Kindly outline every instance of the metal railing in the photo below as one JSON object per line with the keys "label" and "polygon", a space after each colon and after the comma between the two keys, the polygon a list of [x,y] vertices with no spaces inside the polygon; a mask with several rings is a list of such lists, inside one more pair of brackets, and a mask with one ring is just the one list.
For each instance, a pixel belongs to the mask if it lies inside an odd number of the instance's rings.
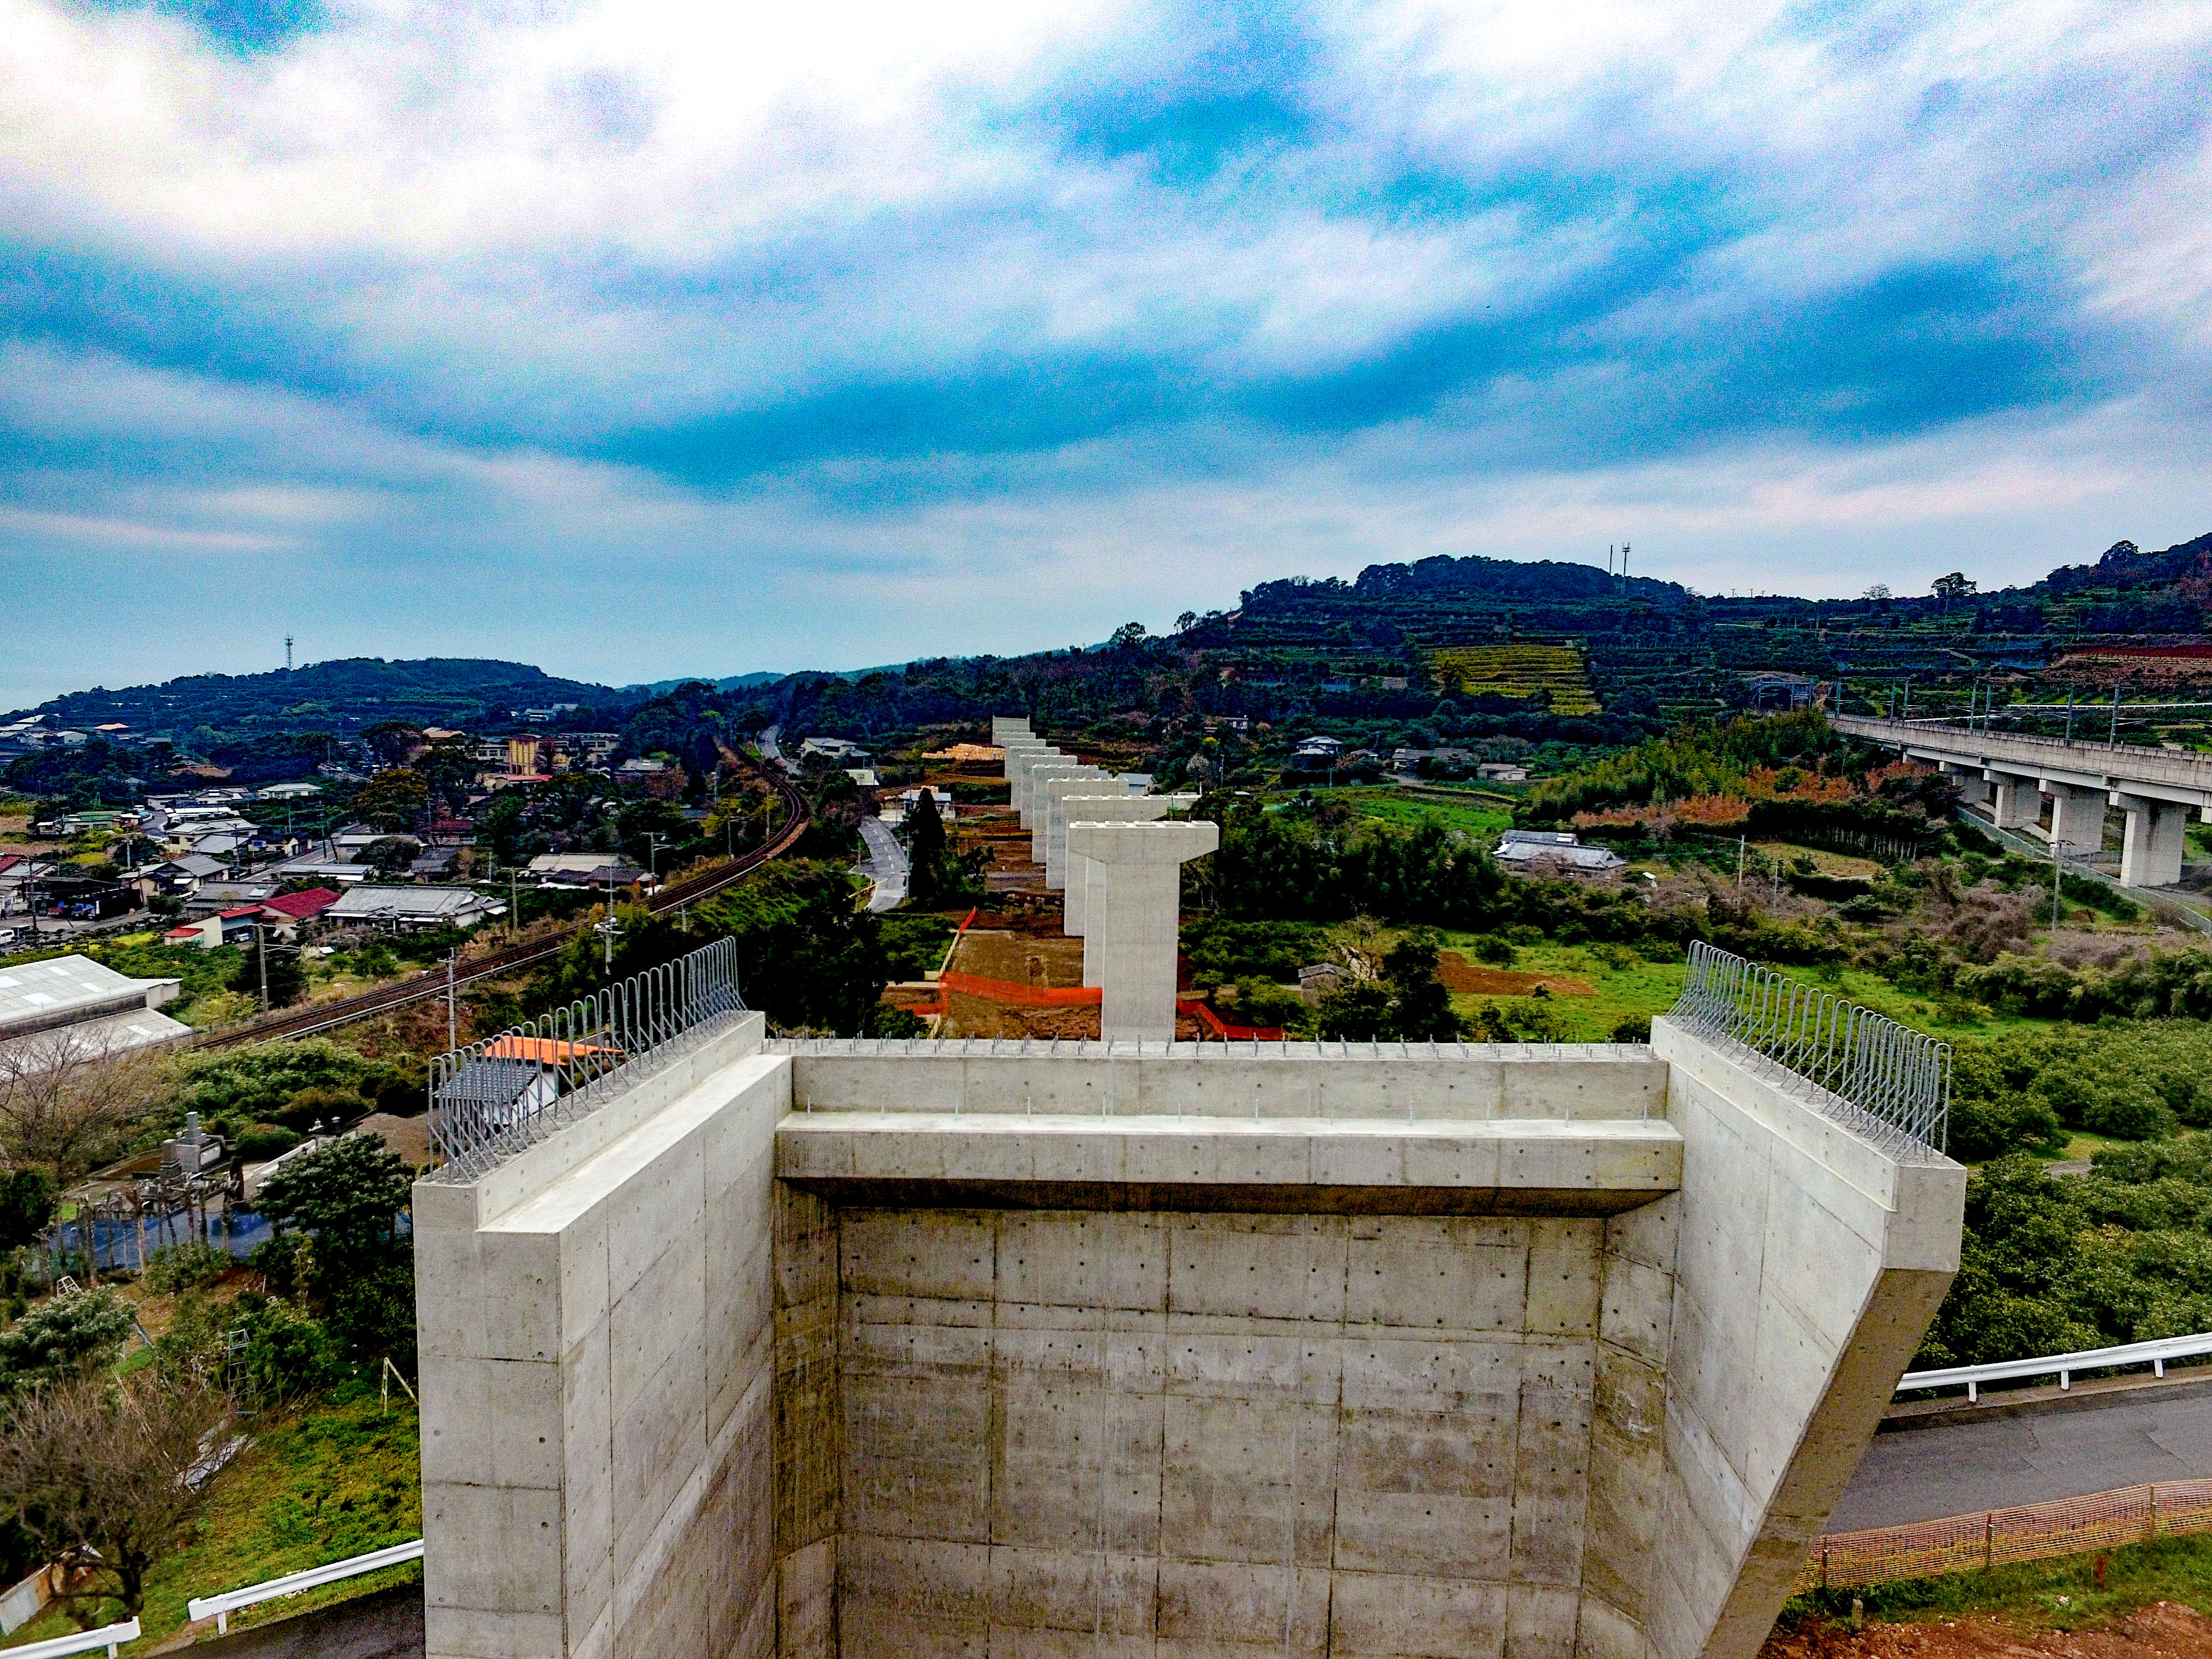
{"label": "metal railing", "polygon": [[2149,1364],[2158,1377],[2164,1377],[2168,1362],[2212,1355],[2212,1334],[2194,1334],[2098,1349],[2027,1359],[1908,1373],[1899,1379],[1898,1392],[1966,1386],[1968,1403],[1978,1404],[1981,1383],[2057,1376],[2062,1389],[2070,1389],[2074,1372]]}
{"label": "metal railing", "polygon": [[1698,940],[1691,945],[1685,988],[1668,1017],[1704,1037],[1739,1045],[1771,1070],[1814,1085],[1820,1109],[1898,1156],[1942,1151],[1947,1142],[1952,1056],[1950,1048],[1836,994],[1793,980]]}
{"label": "metal railing", "polygon": [[101,1649],[112,1659],[122,1644],[137,1639],[141,1634],[140,1620],[135,1616],[125,1621],[6,1650],[10,1659],[57,1659]]}
{"label": "metal railing", "polygon": [[347,1578],[423,1559],[424,1540],[416,1540],[210,1596],[189,1599],[186,1616],[193,1622],[215,1615],[219,1634],[226,1634],[228,1613],[264,1601],[291,1595]]}
{"label": "metal railing", "polygon": [[450,1182],[469,1182],[533,1142],[596,1109],[605,1100],[715,1034],[746,1009],[739,993],[736,941],[725,939],[501,1033],[439,1056],[429,1064],[430,1137],[441,1165],[428,1179]]}

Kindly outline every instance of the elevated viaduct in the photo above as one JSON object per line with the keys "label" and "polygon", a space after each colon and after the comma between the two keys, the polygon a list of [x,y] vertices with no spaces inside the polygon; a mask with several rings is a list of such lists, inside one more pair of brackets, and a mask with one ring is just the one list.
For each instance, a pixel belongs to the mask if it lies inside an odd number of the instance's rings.
{"label": "elevated viaduct", "polygon": [[2120,880],[2127,885],[2154,889],[2181,881],[2187,814],[2193,810],[2212,823],[2212,757],[2133,746],[2082,743],[1929,723],[1839,715],[1831,718],[1836,730],[1897,750],[1906,758],[1933,763],[1966,784],[1971,799],[1989,805],[1998,827],[2021,830],[2039,826],[2042,796],[2052,799],[2049,836],[2085,854],[2102,847],[2107,807],[2124,814]]}
{"label": "elevated viaduct", "polygon": [[508,1034],[482,1053],[544,1063],[552,1088],[501,1104],[470,1096],[471,1055],[441,1066],[434,1122],[447,1163],[416,1188],[428,1655],[434,1659],[821,1659],[944,1655],[1258,1659],[1262,1654],[1547,1659],[1748,1659],[1846,1483],[1956,1268],[1965,1171],[1939,1154],[1942,1051],[1853,1011],[1702,951],[1683,1002],[1644,1045],[1543,1046],[779,1041],[690,966],[605,1004],[639,1021]]}

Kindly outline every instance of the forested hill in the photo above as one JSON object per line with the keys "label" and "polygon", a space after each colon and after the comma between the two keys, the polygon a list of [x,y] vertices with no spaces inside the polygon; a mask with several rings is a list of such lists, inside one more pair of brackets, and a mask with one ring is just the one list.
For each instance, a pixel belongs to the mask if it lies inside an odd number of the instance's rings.
{"label": "forested hill", "polygon": [[345,735],[387,720],[466,729],[506,721],[519,709],[566,702],[620,714],[643,699],[637,694],[552,676],[532,665],[491,659],[435,658],[404,660],[360,658],[335,659],[258,674],[191,676],[155,685],[68,693],[41,705],[38,711],[82,730],[118,721],[149,735],[173,735],[181,743],[200,731],[226,734],[276,730],[310,730]]}

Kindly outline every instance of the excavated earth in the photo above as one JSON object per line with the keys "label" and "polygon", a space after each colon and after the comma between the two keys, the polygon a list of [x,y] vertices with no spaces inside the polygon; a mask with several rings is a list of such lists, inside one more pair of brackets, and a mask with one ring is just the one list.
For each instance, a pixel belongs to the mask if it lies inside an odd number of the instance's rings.
{"label": "excavated earth", "polygon": [[2038,1630],[1994,1617],[1973,1617],[1918,1623],[1871,1626],[1855,1632],[1838,1625],[1808,1625],[1768,1640],[1759,1659],[2212,1659],[2212,1619],[2184,1605],[2160,1601],[2097,1628],[2070,1631]]}

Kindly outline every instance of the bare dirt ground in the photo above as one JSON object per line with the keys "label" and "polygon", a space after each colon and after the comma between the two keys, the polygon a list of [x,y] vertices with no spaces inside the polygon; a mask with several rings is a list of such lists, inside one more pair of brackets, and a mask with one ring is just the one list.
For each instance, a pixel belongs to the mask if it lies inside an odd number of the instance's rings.
{"label": "bare dirt ground", "polygon": [[1472,963],[1458,951],[1440,952],[1436,976],[1451,993],[1520,996],[1531,994],[1539,985],[1547,986],[1553,994],[1565,995],[1595,995],[1595,988],[1582,980],[1553,974],[1516,972]]}
{"label": "bare dirt ground", "polygon": [[951,965],[956,971],[1003,981],[1043,988],[1077,988],[1082,985],[1083,941],[998,930],[987,931],[973,927],[963,938]]}
{"label": "bare dirt ground", "polygon": [[1760,1659],[2212,1659],[2212,1620],[2190,1607],[2169,1601],[2149,1604],[2105,1626],[2075,1631],[2037,1630],[1999,1619],[1979,1616],[1920,1623],[1873,1626],[1856,1632],[1835,1626],[1804,1626],[1790,1634],[1771,1638],[1762,1649]]}

